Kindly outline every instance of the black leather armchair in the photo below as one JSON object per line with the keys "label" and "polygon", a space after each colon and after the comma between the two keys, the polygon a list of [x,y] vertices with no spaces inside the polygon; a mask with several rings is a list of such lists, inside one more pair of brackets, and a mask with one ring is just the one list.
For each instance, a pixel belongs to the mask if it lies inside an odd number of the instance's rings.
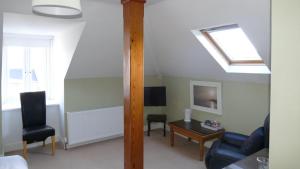
{"label": "black leather armchair", "polygon": [[206,156],[205,162],[207,169],[221,169],[225,167],[230,164],[243,159],[248,156],[264,148],[269,148],[269,115],[265,118],[264,126],[257,129],[249,136],[244,135],[230,132],[225,132],[224,136],[219,140],[215,141],[212,146],[209,150]]}
{"label": "black leather armchair", "polygon": [[52,144],[52,155],[56,154],[55,153],[55,129],[51,127],[46,125],[46,96],[45,92],[28,92],[26,93],[22,93],[20,94],[21,104],[22,118],[23,124],[23,153],[25,158],[27,159],[28,155],[27,154],[27,144],[44,141],[43,142],[45,147],[45,140],[49,137],[51,136]]}

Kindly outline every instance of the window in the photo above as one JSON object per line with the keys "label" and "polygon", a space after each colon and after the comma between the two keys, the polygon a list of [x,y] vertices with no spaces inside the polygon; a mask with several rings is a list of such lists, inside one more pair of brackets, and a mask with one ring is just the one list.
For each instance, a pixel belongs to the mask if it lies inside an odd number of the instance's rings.
{"label": "window", "polygon": [[194,34],[209,52],[224,69],[226,72],[233,73],[263,73],[267,74],[270,73],[269,69],[264,63],[264,62],[254,46],[249,39],[243,30],[236,24],[228,25],[224,26],[205,29],[192,31]]}
{"label": "window", "polygon": [[51,50],[52,39],[49,37],[36,37],[21,35],[5,35],[3,43],[3,74],[2,79],[3,82],[2,87],[3,99],[2,103],[4,108],[9,108],[18,106],[20,103],[20,92],[37,91],[41,91],[45,90],[47,94],[47,99],[52,101],[51,83],[51,70],[50,66]]}

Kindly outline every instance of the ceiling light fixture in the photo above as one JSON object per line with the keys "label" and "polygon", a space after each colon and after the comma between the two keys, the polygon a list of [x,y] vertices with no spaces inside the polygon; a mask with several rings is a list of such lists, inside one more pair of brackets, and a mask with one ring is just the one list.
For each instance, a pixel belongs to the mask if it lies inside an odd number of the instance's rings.
{"label": "ceiling light fixture", "polygon": [[63,17],[77,16],[81,15],[81,5],[80,0],[32,0],[32,9],[34,13],[45,15]]}

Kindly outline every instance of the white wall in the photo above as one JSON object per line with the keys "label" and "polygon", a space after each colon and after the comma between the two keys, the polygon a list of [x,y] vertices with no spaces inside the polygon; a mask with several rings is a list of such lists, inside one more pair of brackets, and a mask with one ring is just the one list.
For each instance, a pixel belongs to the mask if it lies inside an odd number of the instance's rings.
{"label": "white wall", "polygon": [[[0,48],[1,46],[0,55],[0,83],[2,78],[2,48],[3,32],[2,34],[3,30],[3,12],[1,8],[3,7],[0,4]],[[0,156],[3,155],[2,138],[2,104],[0,104]],[[0,89],[2,88],[2,84],[1,82],[0,84]],[[0,103],[2,103],[1,96],[0,98]],[[0,90],[0,96],[2,95]]]}
{"label": "white wall", "polygon": [[[55,73],[54,71],[55,79],[55,96],[57,99],[59,104],[60,112],[60,119],[59,117],[60,125],[60,134],[64,139],[65,135],[65,130],[66,124],[65,126],[64,95],[64,80],[73,56],[76,49],[81,36],[83,30],[85,26],[85,22],[77,22],[79,23],[74,23],[74,25],[70,28],[66,30],[65,30],[56,36],[55,37],[53,44],[53,55],[54,57],[53,62]],[[65,139],[60,140],[64,143]]]}
{"label": "white wall", "polygon": [[300,80],[299,76],[300,68],[299,64],[300,62],[300,53],[299,49],[300,45],[300,0],[272,0],[272,63],[271,98],[271,102],[270,141],[270,169],[299,169],[300,167],[299,161],[300,143]]}
{"label": "white wall", "polygon": [[[20,108],[9,110],[4,110],[3,113],[3,122],[4,120],[3,127],[3,147],[5,152],[13,151],[22,149],[22,116]],[[55,128],[57,141],[60,141],[61,137],[60,136],[60,132],[59,115],[60,110],[58,105],[50,105],[48,106],[47,107],[47,125],[49,125]],[[33,146],[41,144],[41,143],[37,144],[33,144],[30,146]],[[49,138],[47,141],[50,142]]]}
{"label": "white wall", "polygon": [[[54,37],[51,64],[53,72],[52,77],[50,83],[54,86],[52,90],[55,99],[55,103],[59,103],[60,112],[61,117],[57,119],[61,123],[60,128],[58,128],[56,132],[60,135],[64,135],[64,79],[69,66],[73,55],[76,49],[77,44],[81,36],[82,31],[84,27],[85,23],[81,21],[78,21],[44,17],[33,15],[27,15],[15,13],[5,13],[4,26],[5,33],[10,33],[30,35],[35,35],[35,34]],[[3,120],[4,126],[11,121],[7,121],[6,122],[7,118]],[[6,134],[4,139],[8,139]]]}

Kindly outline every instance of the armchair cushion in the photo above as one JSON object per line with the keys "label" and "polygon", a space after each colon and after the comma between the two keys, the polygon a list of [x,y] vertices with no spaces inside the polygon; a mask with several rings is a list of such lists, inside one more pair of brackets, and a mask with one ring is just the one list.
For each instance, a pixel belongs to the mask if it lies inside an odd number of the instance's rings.
{"label": "armchair cushion", "polygon": [[238,146],[236,147],[241,147],[245,141],[250,137],[242,134],[241,134],[230,132],[225,132],[223,136],[222,141],[231,145]]}
{"label": "armchair cushion", "polygon": [[243,155],[239,148],[235,147],[237,146],[230,145],[225,143],[220,140],[217,141],[216,140],[207,154],[205,162],[206,162],[206,166],[209,166],[209,169],[219,169],[223,168],[223,167],[240,160],[246,157],[247,156]]}
{"label": "armchair cushion", "polygon": [[43,141],[50,136],[54,136],[55,134],[55,129],[49,126],[45,125],[43,126],[42,126],[26,128],[23,129],[23,141],[27,141],[28,144],[35,142]]}
{"label": "armchair cushion", "polygon": [[269,148],[269,134],[270,120],[270,114],[268,114],[264,122],[264,126],[265,138],[265,147],[268,148]]}
{"label": "armchair cushion", "polygon": [[225,167],[230,164],[245,158],[245,157],[254,153],[262,149],[266,146],[265,144],[266,142],[268,146],[269,124],[269,115],[268,115],[265,122],[264,127],[261,127],[255,130],[249,137],[244,135],[228,132],[225,133],[222,139],[215,141],[211,147],[206,155],[205,162],[207,169],[221,169]]}
{"label": "armchair cushion", "polygon": [[256,129],[244,143],[241,148],[242,153],[246,155],[250,155],[264,148],[264,127],[259,127],[261,128]]}

